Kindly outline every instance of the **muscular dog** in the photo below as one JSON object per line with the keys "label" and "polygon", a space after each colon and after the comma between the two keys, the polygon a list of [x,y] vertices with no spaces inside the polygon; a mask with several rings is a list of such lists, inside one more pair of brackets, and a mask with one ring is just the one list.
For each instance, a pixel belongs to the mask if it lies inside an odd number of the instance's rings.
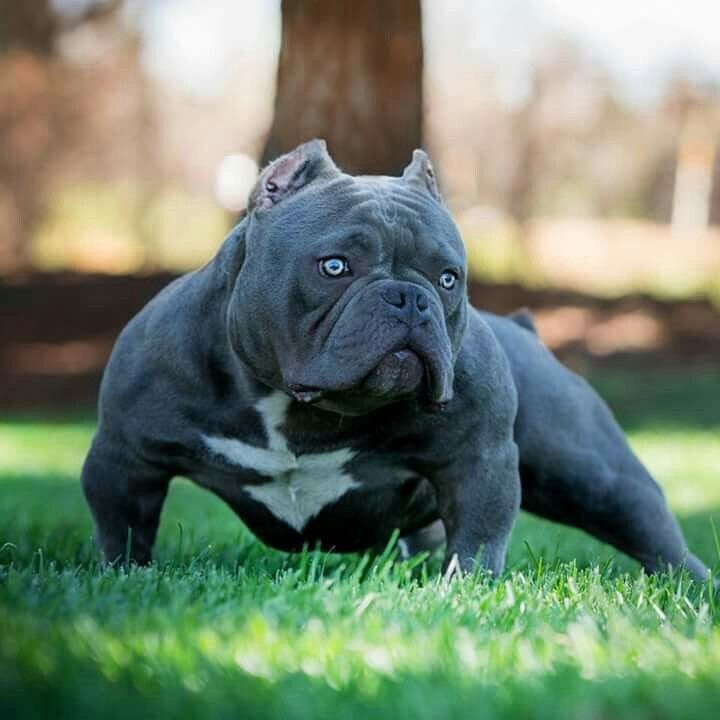
{"label": "muscular dog", "polygon": [[250,196],[248,211],[206,266],[171,283],[130,322],[117,341],[101,384],[99,426],[83,469],[83,487],[96,523],[98,541],[108,562],[128,556],[137,563],[149,563],[164,499],[172,476],[183,475],[220,496],[264,543],[288,551],[316,544],[333,551],[361,551],[385,543],[397,527],[411,546],[421,539],[446,540],[446,561],[467,571],[477,564],[497,574],[503,569],[508,540],[519,508],[581,528],[640,561],[648,572],[684,566],[699,580],[709,572],[688,548],[657,484],[633,453],[608,408],[586,382],[563,367],[541,343],[528,317],[505,318],[477,311],[467,301],[464,243],[444,206],[427,155],[418,149],[401,177],[353,177],[338,170],[321,141],[311,141],[266,167]]}

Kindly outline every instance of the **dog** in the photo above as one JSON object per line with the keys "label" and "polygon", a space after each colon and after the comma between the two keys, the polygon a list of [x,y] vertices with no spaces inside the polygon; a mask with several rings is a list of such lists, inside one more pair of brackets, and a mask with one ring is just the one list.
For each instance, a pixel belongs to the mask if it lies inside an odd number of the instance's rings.
{"label": "dog", "polygon": [[351,176],[338,169],[321,140],[314,140],[275,160],[259,175],[245,214],[207,265],[170,283],[130,322],[117,340],[100,386],[98,427],[82,471],[82,483],[105,559],[150,563],[161,511],[171,478],[182,474],[222,498],[263,543],[290,552],[312,545],[343,553],[382,547],[397,529],[408,552],[446,543],[444,571],[468,571],[478,567],[497,575],[504,567],[508,540],[520,507],[554,521],[578,527],[639,561],[648,573],[684,567],[698,580],[707,579],[708,569],[690,552],[658,485],[632,451],[608,407],[585,381],[562,366],[540,341],[529,315],[502,317],[473,309],[467,299],[467,266],[462,239],[441,198],[432,165],[424,151],[417,150],[401,177]]}

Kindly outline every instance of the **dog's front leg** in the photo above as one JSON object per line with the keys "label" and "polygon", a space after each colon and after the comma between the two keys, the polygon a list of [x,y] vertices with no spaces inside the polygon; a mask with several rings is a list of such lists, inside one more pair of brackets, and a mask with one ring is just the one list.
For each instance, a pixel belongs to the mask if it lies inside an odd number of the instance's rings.
{"label": "dog's front leg", "polygon": [[150,563],[161,511],[167,492],[170,476],[168,472],[153,468],[139,461],[125,448],[106,441],[100,432],[96,438],[83,466],[82,477],[83,489],[96,524],[96,540],[102,551],[106,562],[128,561],[143,565]]}
{"label": "dog's front leg", "polygon": [[514,442],[510,440],[494,448],[485,447],[454,460],[449,466],[437,471],[431,479],[436,491],[440,517],[445,527],[447,542],[444,571],[451,574],[457,569],[469,573],[477,564],[496,575],[503,571],[508,540],[520,505],[521,490],[518,466],[518,452]]}

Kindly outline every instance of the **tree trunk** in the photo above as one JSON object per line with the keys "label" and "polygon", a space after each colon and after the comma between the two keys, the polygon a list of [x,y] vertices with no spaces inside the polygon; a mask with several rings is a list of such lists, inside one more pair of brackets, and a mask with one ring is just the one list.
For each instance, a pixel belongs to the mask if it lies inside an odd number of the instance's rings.
{"label": "tree trunk", "polygon": [[314,137],[326,138],[331,153],[341,168],[353,174],[399,174],[410,160],[412,150],[421,145],[422,117],[422,45],[420,0],[365,0],[358,2],[331,0],[282,0],[282,44],[279,61],[274,119],[263,156],[264,163]]}

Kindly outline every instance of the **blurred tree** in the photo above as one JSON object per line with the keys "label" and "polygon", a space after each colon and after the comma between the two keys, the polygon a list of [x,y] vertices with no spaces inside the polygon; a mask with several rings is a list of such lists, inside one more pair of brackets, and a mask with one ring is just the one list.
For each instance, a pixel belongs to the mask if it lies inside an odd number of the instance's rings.
{"label": "blurred tree", "polygon": [[115,12],[122,4],[123,0],[88,0],[67,4],[69,12],[65,14],[59,11],[59,5],[48,0],[0,0],[0,50],[20,49],[47,56],[52,55],[55,51],[55,42],[60,32],[74,25],[102,17]]}
{"label": "blurred tree", "polygon": [[367,0],[363,2],[328,0],[282,0],[282,44],[279,61],[274,119],[263,156],[264,163],[312,137],[325,137],[334,157],[342,168],[353,173],[398,174],[409,161],[412,150],[421,144],[422,120],[422,69],[423,61],[420,0]]}
{"label": "blurred tree", "polygon": [[52,52],[55,38],[60,25],[59,19],[52,7],[51,0],[24,0],[20,3],[15,0],[0,0],[0,50],[19,48],[49,56]]}
{"label": "blurred tree", "polygon": [[[51,55],[59,24],[49,0],[29,0],[19,3],[12,0],[0,0],[0,51],[14,53],[2,63],[3,72],[0,81],[0,134],[3,139],[0,149],[0,229],[4,239],[0,243],[0,264],[22,266],[24,258],[23,227],[27,219],[36,217],[39,206],[29,167],[38,165],[43,151],[46,127],[41,118],[31,116],[30,110],[41,104],[45,105],[48,75],[42,59]],[[33,56],[40,56],[36,62]]]}
{"label": "blurred tree", "polygon": [[72,140],[84,136],[91,121],[84,105],[83,69],[69,69],[58,61],[58,41],[61,35],[84,24],[112,17],[122,4],[121,0],[84,0],[69,14],[63,14],[51,0],[0,0],[0,268],[21,269],[29,264],[29,243],[33,229],[44,208],[47,188],[53,165],[66,149],[74,146]]}
{"label": "blurred tree", "polygon": [[712,185],[710,201],[710,207],[709,222],[713,225],[720,225],[720,149],[717,148],[714,162],[712,180]]}

